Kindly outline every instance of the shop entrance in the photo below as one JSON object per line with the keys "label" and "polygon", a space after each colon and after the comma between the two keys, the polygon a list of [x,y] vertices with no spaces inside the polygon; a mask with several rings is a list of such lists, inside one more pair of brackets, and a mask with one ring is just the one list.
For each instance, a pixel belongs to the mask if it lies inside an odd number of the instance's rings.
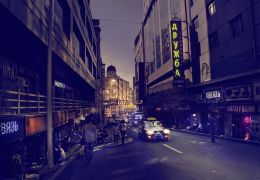
{"label": "shop entrance", "polygon": [[233,116],[232,114],[232,137],[235,138],[242,138],[242,132],[241,134],[242,130],[242,124],[241,122],[242,116],[238,114],[234,114]]}

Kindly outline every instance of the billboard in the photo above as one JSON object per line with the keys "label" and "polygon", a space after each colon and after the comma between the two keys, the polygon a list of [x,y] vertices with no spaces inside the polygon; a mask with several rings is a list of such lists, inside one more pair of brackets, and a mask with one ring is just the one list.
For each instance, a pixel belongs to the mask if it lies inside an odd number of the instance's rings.
{"label": "billboard", "polygon": [[182,30],[182,22],[180,21],[171,21],[170,23],[171,41],[171,46],[173,65],[173,84],[178,86],[182,86],[184,83],[185,79],[184,72],[182,68],[183,62],[183,49]]}

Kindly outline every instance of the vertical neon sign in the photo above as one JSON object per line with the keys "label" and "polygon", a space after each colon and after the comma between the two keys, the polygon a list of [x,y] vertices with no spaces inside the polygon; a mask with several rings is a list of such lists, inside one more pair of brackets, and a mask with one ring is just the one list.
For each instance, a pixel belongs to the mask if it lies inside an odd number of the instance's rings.
{"label": "vertical neon sign", "polygon": [[182,69],[183,59],[183,50],[182,31],[182,26],[181,21],[171,21],[170,23],[171,41],[172,52],[173,66],[173,76],[174,78],[173,83],[176,85],[180,86],[184,84],[184,73]]}

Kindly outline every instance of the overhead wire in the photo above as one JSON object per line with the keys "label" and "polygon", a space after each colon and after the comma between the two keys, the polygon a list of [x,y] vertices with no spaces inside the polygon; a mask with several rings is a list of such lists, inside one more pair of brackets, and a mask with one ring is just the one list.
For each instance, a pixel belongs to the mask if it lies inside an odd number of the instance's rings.
{"label": "overhead wire", "polygon": [[124,21],[120,20],[108,19],[99,19],[100,21],[107,22],[117,23],[126,24],[137,24],[141,25],[142,23],[141,22],[133,21]]}

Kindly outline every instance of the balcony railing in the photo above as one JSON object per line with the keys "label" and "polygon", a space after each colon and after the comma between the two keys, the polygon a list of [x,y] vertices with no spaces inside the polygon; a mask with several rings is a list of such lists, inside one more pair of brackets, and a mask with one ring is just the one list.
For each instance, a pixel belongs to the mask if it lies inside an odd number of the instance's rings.
{"label": "balcony railing", "polygon": [[[16,115],[24,114],[33,114],[46,113],[47,109],[47,97],[43,95],[39,94],[35,94],[25,93],[18,91],[17,91],[0,90],[0,114],[18,114]],[[73,99],[61,98],[54,97],[53,100],[53,111],[68,110],[72,111],[81,109],[94,107],[94,103],[92,102],[82,101]]]}

